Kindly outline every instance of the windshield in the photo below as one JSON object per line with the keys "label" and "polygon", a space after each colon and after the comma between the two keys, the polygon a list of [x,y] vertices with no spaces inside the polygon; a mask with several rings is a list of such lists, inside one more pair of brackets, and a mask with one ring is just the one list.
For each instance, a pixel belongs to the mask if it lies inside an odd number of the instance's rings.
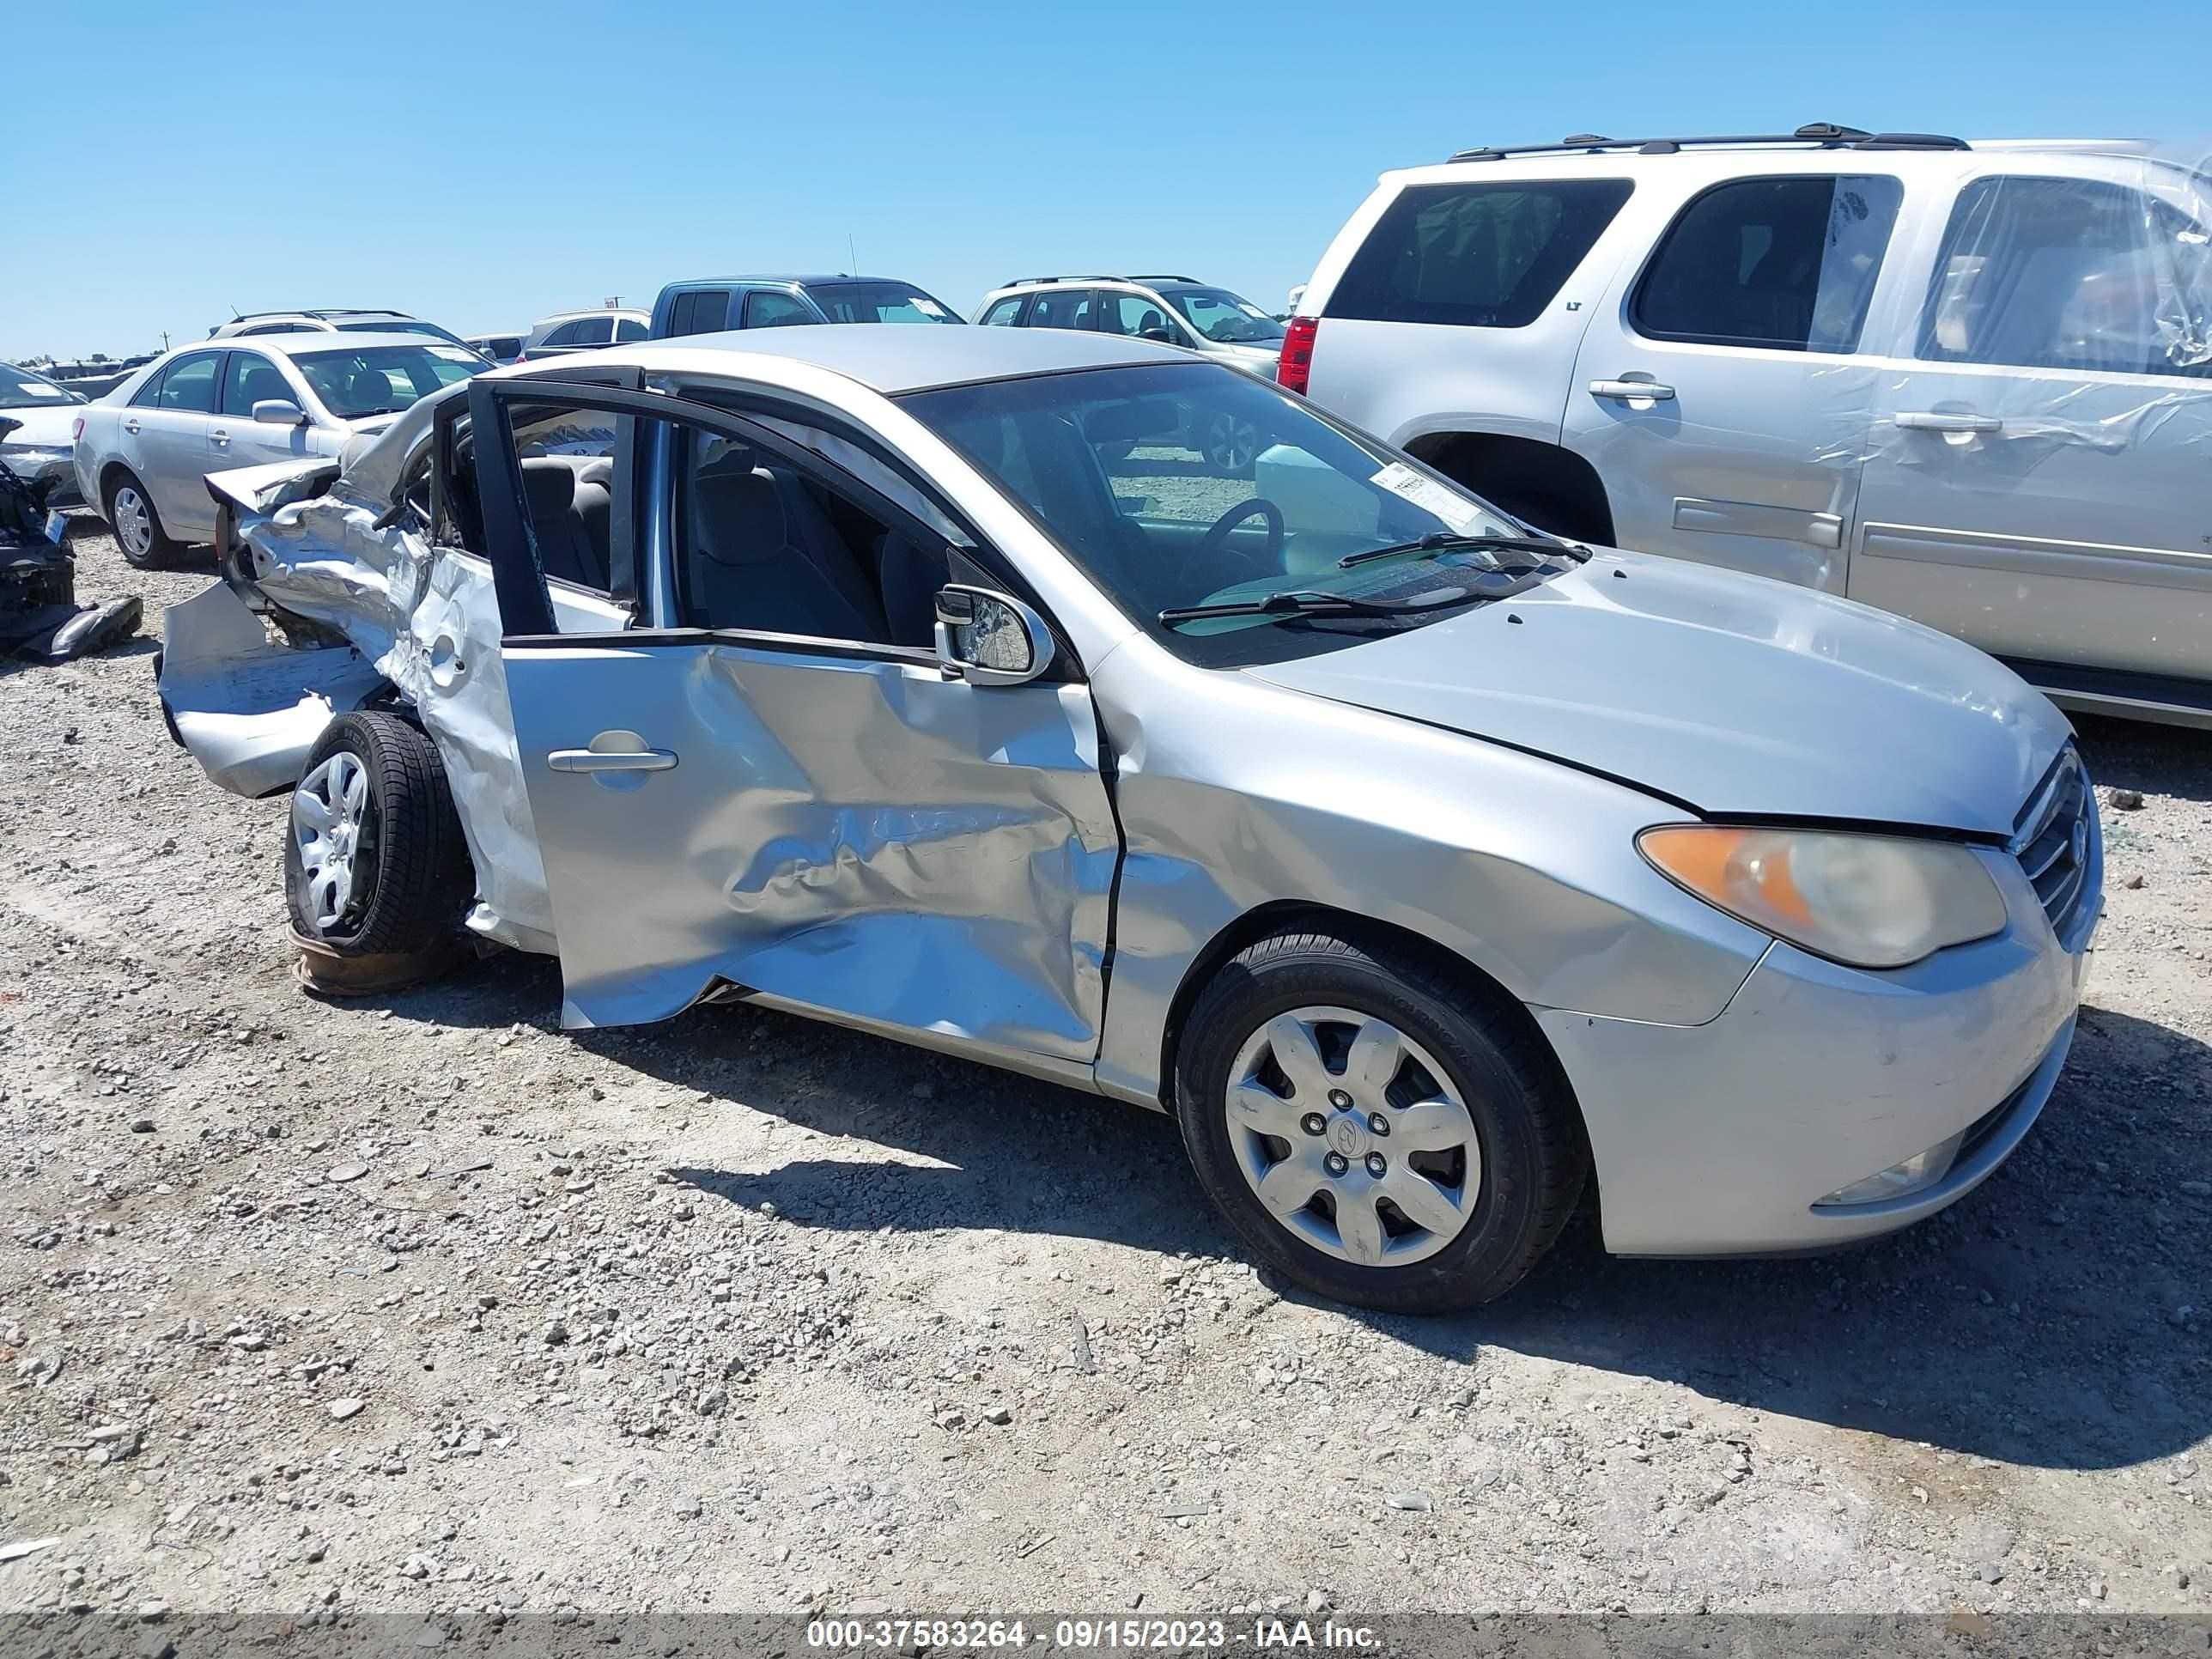
{"label": "windshield", "polygon": [[[1302,400],[1227,366],[1196,362],[1049,374],[909,393],[901,404],[962,451],[1029,513],[1128,616],[1188,659],[1219,666],[1309,654],[1455,614],[1450,605],[1398,614],[1246,616],[1162,623],[1160,611],[1257,599],[1284,590],[1346,596],[1383,605],[1495,598],[1505,572],[1556,574],[1570,558],[1416,544],[1423,538],[1526,535],[1520,525],[1415,463],[1323,419]],[[1404,546],[1405,552],[1342,567],[1339,562],[1360,553]]]}
{"label": "windshield", "polygon": [[418,398],[469,378],[487,365],[474,353],[459,345],[401,345],[295,354],[293,360],[326,410],[340,420],[355,420],[404,410]]}
{"label": "windshield", "polygon": [[70,395],[64,388],[27,370],[0,363],[0,408],[13,408],[52,406],[70,402]]}
{"label": "windshield", "polygon": [[459,337],[434,324],[412,319],[387,319],[342,324],[338,325],[341,331],[355,331],[424,336],[457,344],[465,343]]}
{"label": "windshield", "polygon": [[807,284],[805,290],[832,323],[958,323],[964,320],[933,296],[917,288],[900,283],[857,281]]}
{"label": "windshield", "polygon": [[1279,342],[1286,333],[1282,325],[1258,306],[1226,289],[1204,287],[1167,287],[1158,290],[1200,335],[1214,342],[1237,343],[1271,343]]}

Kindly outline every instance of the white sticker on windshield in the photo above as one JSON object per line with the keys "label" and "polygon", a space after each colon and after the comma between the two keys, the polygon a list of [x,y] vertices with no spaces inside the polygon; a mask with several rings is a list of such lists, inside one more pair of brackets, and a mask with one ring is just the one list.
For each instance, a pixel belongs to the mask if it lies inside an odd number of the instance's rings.
{"label": "white sticker on windshield", "polygon": [[1477,534],[1485,522],[1485,514],[1476,504],[1462,497],[1440,483],[1401,463],[1393,463],[1371,476],[1370,482],[1432,514],[1460,534]]}
{"label": "white sticker on windshield", "polygon": [[32,398],[55,399],[63,398],[67,396],[62,388],[38,382],[23,382],[19,387],[21,392]]}
{"label": "white sticker on windshield", "polygon": [[444,361],[469,363],[477,362],[477,354],[464,348],[441,345],[428,348],[432,355]]}
{"label": "white sticker on windshield", "polygon": [[1268,319],[1269,314],[1255,305],[1249,301],[1239,301],[1240,308],[1248,315],[1255,319],[1265,320]]}
{"label": "white sticker on windshield", "polygon": [[942,307],[932,299],[917,295],[913,297],[911,302],[916,308],[929,316],[941,318],[946,314]]}

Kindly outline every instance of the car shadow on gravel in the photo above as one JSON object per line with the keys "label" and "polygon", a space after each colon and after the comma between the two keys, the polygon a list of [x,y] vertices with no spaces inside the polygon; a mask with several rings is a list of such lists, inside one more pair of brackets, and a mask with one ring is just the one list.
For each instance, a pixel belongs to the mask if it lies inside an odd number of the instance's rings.
{"label": "car shadow on gravel", "polygon": [[2212,1048],[2191,1037],[2121,1013],[2087,1007],[2068,1070],[2029,1139],[1990,1181],[1936,1219],[1863,1248],[1794,1260],[1696,1262],[1620,1260],[1602,1254],[1594,1215],[1583,1215],[1533,1276],[1504,1301],[1466,1317],[1389,1324],[1401,1338],[1431,1352],[1474,1359],[1486,1346],[1671,1382],[1747,1407],[2034,1467],[2076,1469],[2119,1468],[2183,1452],[2212,1432],[2212,1348],[2203,1313],[2180,1316],[2212,1281],[2212,1235],[2204,1200],[2179,1192],[2182,1180],[2202,1181]]}
{"label": "car shadow on gravel", "polygon": [[[2212,731],[2082,715],[2074,716],[2081,751],[2092,781],[2097,785],[2129,788],[2199,802],[2212,800]],[[2108,807],[2104,817],[2109,828],[2113,814]]]}
{"label": "car shadow on gravel", "polygon": [[[2027,1466],[2075,1469],[2121,1468],[2185,1451],[2212,1432],[2212,1316],[2179,1314],[2212,1285],[2211,1206],[2179,1183],[2204,1181],[2212,1047],[2165,1026],[2093,1006],[2085,1008],[2073,1056],[2034,1133],[1990,1182],[1938,1218],[1881,1242],[1830,1255],[1782,1261],[1667,1261],[1609,1258],[1587,1209],[1528,1280],[1502,1301],[1462,1316],[1413,1320],[1334,1307],[1268,1279],[1291,1298],[1443,1359],[1478,1364],[1484,1349],[1508,1350],[1599,1371],[1664,1380],[1747,1407]],[[771,1131],[765,1169],[672,1166],[672,1177],[712,1198],[839,1231],[965,1231],[1098,1239],[1163,1256],[1235,1257],[1239,1248],[1199,1190],[1170,1120],[1084,1093],[771,1010],[702,1006],[659,1026],[579,1032],[566,1040],[627,1070],[824,1135],[866,1141],[900,1158],[845,1158],[805,1140],[780,1161]],[[559,995],[551,963],[510,957],[385,1003],[397,1016],[479,1028],[522,1022],[550,1030]]]}

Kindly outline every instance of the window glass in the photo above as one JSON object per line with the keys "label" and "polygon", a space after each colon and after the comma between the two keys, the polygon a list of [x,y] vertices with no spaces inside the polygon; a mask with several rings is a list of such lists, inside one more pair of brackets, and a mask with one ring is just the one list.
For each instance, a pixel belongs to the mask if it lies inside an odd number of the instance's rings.
{"label": "window glass", "polygon": [[547,577],[601,593],[610,592],[611,507],[617,447],[629,439],[632,419],[601,410],[516,401],[509,405],[508,416],[522,483],[524,515],[543,570]]}
{"label": "window glass", "polygon": [[718,289],[690,291],[678,295],[672,304],[669,332],[671,337],[722,331],[728,326],[729,291]]}
{"label": "window glass", "polygon": [[464,343],[459,337],[436,325],[413,319],[388,319],[342,324],[337,325],[340,331],[392,334],[418,335],[446,341],[453,343]]}
{"label": "window glass", "polygon": [[251,418],[254,401],[275,399],[297,403],[297,395],[274,363],[255,352],[236,351],[230,353],[224,374],[220,408],[223,414]]}
{"label": "window glass", "polygon": [[1632,191],[1626,179],[1573,180],[1425,185],[1401,190],[1352,258],[1326,305],[1328,315],[1373,320],[1495,327],[1523,327],[1539,315],[1580,263]]}
{"label": "window glass", "polygon": [[1901,187],[1892,177],[1856,175],[1747,179],[1709,189],[1686,207],[1662,238],[1631,301],[1631,316],[1637,330],[1648,337],[1710,343],[1841,353],[1856,349],[1900,199]]}
{"label": "window glass", "polygon": [[574,343],[586,345],[601,345],[612,343],[614,319],[603,315],[580,320],[575,326],[577,331],[573,337]]}
{"label": "window glass", "polygon": [[646,325],[634,319],[624,318],[617,319],[616,338],[622,342],[640,340],[647,337],[647,329]]}
{"label": "window glass", "polygon": [[748,295],[744,305],[743,326],[749,328],[811,325],[819,320],[810,306],[791,294],[775,290],[757,290]]}
{"label": "window glass", "polygon": [[806,291],[832,323],[958,323],[961,319],[951,309],[925,292],[908,284],[889,282],[844,281],[810,284]]}
{"label": "window glass", "polygon": [[1996,177],[1976,180],[1960,192],[1923,314],[1917,353],[1922,359],[2072,369],[2085,372],[2212,375],[2212,240],[2192,219],[2152,196],[2114,183],[2056,178]]}
{"label": "window glass", "polygon": [[1265,344],[1280,342],[1286,332],[1282,325],[1260,307],[1226,289],[1185,285],[1162,289],[1161,294],[1204,338],[1216,343]]}
{"label": "window glass", "polygon": [[1171,343],[1185,343],[1161,302],[1148,296],[1122,292],[1104,292],[1101,325],[1106,331],[1130,337],[1162,338]]}
{"label": "window glass", "polygon": [[70,395],[64,388],[31,371],[0,363],[0,409],[50,406],[68,402]]}
{"label": "window glass", "polygon": [[972,546],[971,539],[935,499],[873,452],[839,434],[806,422],[748,409],[748,417],[820,456],[896,503],[949,542]]}
{"label": "window glass", "polygon": [[984,325],[1012,325],[1014,322],[1024,296],[1015,294],[995,302],[982,317],[981,321]]}
{"label": "window glass", "polygon": [[[1571,558],[1423,544],[1423,538],[1524,534],[1516,525],[1462,489],[1324,419],[1304,401],[1231,368],[1192,362],[1044,375],[906,394],[899,401],[999,483],[1133,619],[1182,655],[1210,664],[1261,661],[1328,650],[1428,622],[1567,568]],[[1415,609],[1363,614],[1248,616],[1162,621],[1164,609],[1260,599],[1276,592],[1316,592]],[[1383,556],[1345,566],[1344,558],[1377,551]]]}
{"label": "window glass", "polygon": [[355,420],[404,410],[422,397],[469,378],[483,366],[483,360],[465,347],[429,344],[374,346],[296,355],[293,362],[325,410],[340,420]]}
{"label": "window glass", "polygon": [[1037,293],[1027,320],[1027,326],[1088,330],[1093,327],[1097,295],[1093,291],[1085,289],[1048,289]]}
{"label": "window glass", "polygon": [[164,369],[155,372],[131,398],[129,406],[142,408],[157,407],[166,373]]}
{"label": "window glass", "polygon": [[548,347],[569,345],[580,338],[580,323],[573,321],[558,325],[546,335],[541,343]]}
{"label": "window glass", "polygon": [[[775,453],[720,434],[693,428],[677,433],[676,562],[678,619],[685,626],[773,634],[863,644],[928,643],[928,600],[947,579],[942,545],[917,546],[817,477]],[[913,615],[895,630],[886,600]],[[908,591],[921,596],[919,607],[902,603]]]}
{"label": "window glass", "polygon": [[216,374],[221,354],[210,352],[181,358],[173,362],[164,374],[157,406],[166,410],[213,413],[216,406]]}

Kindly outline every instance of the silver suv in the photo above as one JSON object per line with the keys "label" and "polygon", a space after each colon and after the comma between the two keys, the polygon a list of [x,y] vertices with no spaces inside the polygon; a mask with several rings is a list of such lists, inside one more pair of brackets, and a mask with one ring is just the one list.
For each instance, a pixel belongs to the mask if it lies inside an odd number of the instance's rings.
{"label": "silver suv", "polygon": [[2212,424],[2212,174],[2109,143],[1975,141],[1820,125],[1776,137],[1617,140],[1584,134],[1551,146],[1464,150],[1444,164],[1388,173],[1323,256],[1288,331],[1281,380],[1533,522],[1582,538],[1734,567],[1860,599],[1970,640],[2066,704],[2212,726],[2212,524],[2203,510]]}

